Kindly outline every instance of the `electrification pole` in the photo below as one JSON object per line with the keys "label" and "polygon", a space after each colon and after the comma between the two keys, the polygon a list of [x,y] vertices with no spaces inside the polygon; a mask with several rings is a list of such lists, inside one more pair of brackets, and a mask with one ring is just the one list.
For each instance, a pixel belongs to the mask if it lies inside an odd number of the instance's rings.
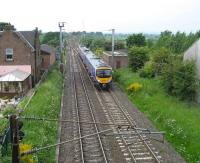
{"label": "electrification pole", "polygon": [[114,71],[115,66],[114,68],[114,41],[115,29],[112,29],[112,68]]}
{"label": "electrification pole", "polygon": [[64,27],[64,23],[66,22],[59,22],[58,27],[59,25],[60,31],[60,51],[61,63],[63,63],[63,59],[62,56],[63,58],[62,53],[62,45],[63,47],[62,40],[62,28]]}

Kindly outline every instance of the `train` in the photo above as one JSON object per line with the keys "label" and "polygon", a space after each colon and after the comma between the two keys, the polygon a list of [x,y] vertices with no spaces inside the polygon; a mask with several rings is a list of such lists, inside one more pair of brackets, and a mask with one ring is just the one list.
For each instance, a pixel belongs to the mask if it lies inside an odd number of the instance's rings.
{"label": "train", "polygon": [[108,90],[108,89],[112,88],[112,67],[107,64],[101,59],[98,57],[92,52],[87,48],[84,46],[79,45],[79,55],[89,75],[94,83],[95,86],[100,89],[104,89]]}

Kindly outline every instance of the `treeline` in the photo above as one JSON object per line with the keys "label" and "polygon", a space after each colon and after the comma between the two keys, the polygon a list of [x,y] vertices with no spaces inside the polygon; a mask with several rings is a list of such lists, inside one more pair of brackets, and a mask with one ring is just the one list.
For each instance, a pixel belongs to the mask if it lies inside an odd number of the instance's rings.
{"label": "treeline", "polygon": [[129,49],[128,53],[129,61],[129,66],[134,72],[138,72],[141,77],[150,78],[159,77],[163,84],[164,88],[168,94],[175,96],[181,99],[181,100],[185,100],[194,101],[196,97],[199,85],[199,81],[196,76],[196,67],[194,61],[183,61],[183,52],[191,46],[200,36],[200,32],[193,33],[187,34],[178,32],[175,34],[169,31],[163,31],[158,40],[147,40],[143,34],[135,34],[128,36],[126,42]]}
{"label": "treeline", "polygon": [[[80,43],[84,45],[88,48],[89,48],[93,51],[95,52],[98,51],[102,51],[103,53],[104,49],[106,51],[111,51],[112,49],[112,42],[111,40],[112,36],[107,34],[105,36],[103,33],[99,32],[93,33],[95,32],[90,32],[92,33],[85,33],[81,35]],[[115,40],[115,50],[123,49],[125,48],[125,44],[126,44],[125,40]]]}
{"label": "treeline", "polygon": [[47,44],[51,46],[56,48],[57,47],[59,46],[59,32],[48,32],[46,33],[42,33],[40,34],[40,38],[41,44]]}

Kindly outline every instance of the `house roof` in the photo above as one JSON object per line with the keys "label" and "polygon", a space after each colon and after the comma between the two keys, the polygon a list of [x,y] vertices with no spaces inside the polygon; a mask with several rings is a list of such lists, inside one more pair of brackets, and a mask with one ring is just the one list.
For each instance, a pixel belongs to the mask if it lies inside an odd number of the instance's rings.
{"label": "house roof", "polygon": [[29,75],[30,77],[30,73],[28,73],[17,69],[4,75],[0,77],[0,82],[9,82],[20,81],[24,81]]}
{"label": "house roof", "polygon": [[31,65],[9,65],[11,66],[4,65],[6,66],[2,65],[4,66],[0,66],[0,76],[2,76],[11,72],[15,70],[19,70],[24,72],[32,74],[31,73]]}
{"label": "house roof", "polygon": [[[127,57],[128,53],[127,55],[127,51],[123,50],[116,50],[118,51],[114,51],[114,56],[122,56]],[[104,55],[105,54],[109,56],[112,56],[112,51],[104,51]]]}
{"label": "house roof", "polygon": [[[26,43],[27,43],[29,47],[33,50],[36,48],[34,48],[35,44],[34,46],[35,42],[35,37],[36,31],[34,30],[32,31],[13,31],[13,33],[14,33],[22,40]],[[0,31],[0,36],[1,36],[4,31]]]}
{"label": "house roof", "polygon": [[34,46],[35,42],[35,30],[33,31],[16,31],[15,33],[24,41],[33,49],[34,49],[35,44]]}
{"label": "house roof", "polygon": [[41,51],[42,51],[49,54],[54,53],[55,53],[55,49],[52,47],[46,44],[42,44],[40,47]]}

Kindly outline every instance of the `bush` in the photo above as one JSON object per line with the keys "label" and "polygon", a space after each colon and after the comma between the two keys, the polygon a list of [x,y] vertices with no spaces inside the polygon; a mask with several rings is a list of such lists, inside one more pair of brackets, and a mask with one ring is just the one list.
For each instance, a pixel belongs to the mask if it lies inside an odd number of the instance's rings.
{"label": "bush", "polygon": [[149,78],[151,78],[155,76],[155,71],[154,73],[153,65],[151,61],[150,61],[146,62],[146,63],[143,68],[144,69],[141,69],[139,73],[140,77]]}
{"label": "bush", "polygon": [[3,115],[4,116],[15,114],[17,113],[16,107],[15,109],[13,106],[6,106],[8,107],[4,108]]}
{"label": "bush", "polygon": [[155,76],[158,75],[160,75],[162,70],[165,65],[169,63],[169,57],[171,56],[171,52],[167,49],[162,47],[162,48],[159,49],[153,52],[152,57],[152,68],[155,74]]}
{"label": "bush", "polygon": [[112,74],[113,80],[118,81],[119,81],[120,75],[119,73],[115,72]]}
{"label": "bush", "polygon": [[142,87],[142,84],[137,83],[133,83],[128,86],[127,90],[129,93],[133,93],[138,91],[142,89],[143,85]]}
{"label": "bush", "polygon": [[148,48],[144,47],[133,47],[129,49],[128,56],[129,62],[129,66],[133,71],[137,71],[139,69],[143,67],[145,62],[148,61],[148,52],[149,52]]}
{"label": "bush", "polygon": [[[21,157],[20,158],[20,162],[23,163],[34,163],[33,158],[32,160],[32,155],[28,154],[30,155],[25,155]],[[32,149],[32,146],[27,144],[20,144],[20,154],[24,152],[26,152]]]}
{"label": "bush", "polygon": [[172,63],[166,65],[162,73],[162,78],[164,87],[169,94],[176,96],[182,100],[185,100],[194,101],[196,97],[198,86],[199,88],[199,81],[196,76],[196,67],[194,61],[187,61],[183,62],[179,60],[174,60],[176,61],[171,61]]}

